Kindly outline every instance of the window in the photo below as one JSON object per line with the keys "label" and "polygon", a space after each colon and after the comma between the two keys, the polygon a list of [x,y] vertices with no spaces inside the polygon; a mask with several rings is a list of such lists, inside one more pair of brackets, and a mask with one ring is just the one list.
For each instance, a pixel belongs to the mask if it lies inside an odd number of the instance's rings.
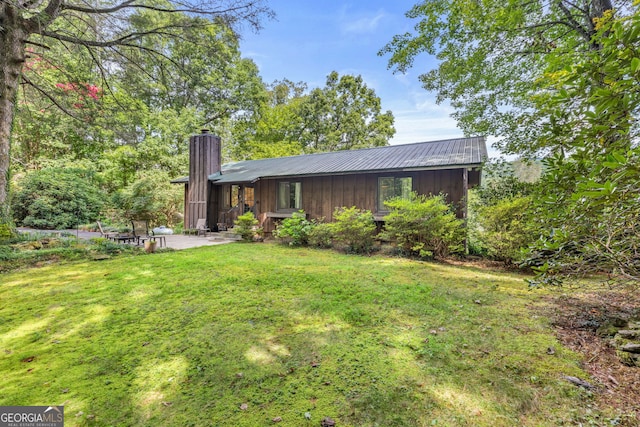
{"label": "window", "polygon": [[232,207],[231,200],[231,186],[227,184],[227,185],[222,186],[222,199],[223,207],[227,209],[231,207]]}
{"label": "window", "polygon": [[412,189],[412,177],[378,177],[378,212],[385,212],[389,210],[384,204],[384,202],[392,198],[399,197],[409,199]]}
{"label": "window", "polygon": [[302,206],[301,199],[301,182],[278,182],[277,206],[277,210],[300,210]]}

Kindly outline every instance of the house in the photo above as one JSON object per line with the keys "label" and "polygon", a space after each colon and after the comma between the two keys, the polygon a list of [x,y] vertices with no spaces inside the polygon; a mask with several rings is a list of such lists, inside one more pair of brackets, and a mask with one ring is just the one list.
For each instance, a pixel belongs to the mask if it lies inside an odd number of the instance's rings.
{"label": "house", "polygon": [[204,131],[190,138],[190,176],[171,181],[185,184],[185,228],[194,228],[198,219],[205,218],[212,229],[232,226],[237,216],[251,209],[266,232],[273,231],[277,221],[290,216],[293,212],[304,210],[310,218],[323,218],[330,222],[335,208],[354,206],[372,211],[377,221],[381,221],[386,213],[384,201],[395,196],[406,196],[412,191],[422,194],[445,194],[449,202],[455,204],[459,218],[466,215],[465,201],[468,189],[480,183],[482,163],[488,158],[484,137],[464,138],[354,150],[235,162],[221,165],[221,138]]}

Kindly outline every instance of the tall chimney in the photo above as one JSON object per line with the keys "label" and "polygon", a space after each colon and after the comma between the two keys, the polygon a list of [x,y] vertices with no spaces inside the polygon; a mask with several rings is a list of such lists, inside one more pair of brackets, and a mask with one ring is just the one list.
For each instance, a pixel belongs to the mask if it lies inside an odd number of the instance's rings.
{"label": "tall chimney", "polygon": [[217,215],[217,213],[209,212],[209,184],[208,177],[211,175],[221,171],[221,140],[219,137],[209,133],[208,129],[202,129],[201,134],[191,136],[189,143],[189,174],[188,195],[185,220],[185,228],[195,228],[198,219],[205,219],[208,221]]}

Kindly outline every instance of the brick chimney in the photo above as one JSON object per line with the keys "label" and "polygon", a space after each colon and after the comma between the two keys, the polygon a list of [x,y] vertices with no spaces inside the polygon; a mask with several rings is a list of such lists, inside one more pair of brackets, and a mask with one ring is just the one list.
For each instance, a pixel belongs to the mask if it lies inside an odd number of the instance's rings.
{"label": "brick chimney", "polygon": [[208,129],[202,129],[201,134],[191,136],[189,143],[189,176],[188,193],[185,220],[185,228],[195,228],[198,219],[202,218],[207,219],[207,224],[211,226],[211,223],[216,221],[217,212],[211,212],[209,199],[211,193],[208,178],[211,175],[221,171],[221,140],[219,137],[209,133]]}

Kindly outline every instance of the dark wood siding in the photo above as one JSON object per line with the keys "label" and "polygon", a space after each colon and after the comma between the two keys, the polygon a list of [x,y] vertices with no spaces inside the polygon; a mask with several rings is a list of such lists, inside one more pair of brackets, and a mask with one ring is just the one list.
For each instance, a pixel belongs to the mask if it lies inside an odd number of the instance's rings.
{"label": "dark wood siding", "polygon": [[188,191],[187,201],[185,205],[185,215],[184,224],[185,228],[194,228],[198,219],[205,218],[212,222],[216,210],[217,200],[211,200],[209,197],[212,191],[209,186],[208,176],[219,171],[221,167],[220,138],[207,133],[193,136],[190,138],[189,147],[189,166],[190,164]]}
{"label": "dark wood siding", "polygon": [[[432,171],[379,173],[295,178],[271,179],[264,179],[255,183],[256,210],[259,219],[266,232],[272,231],[278,218],[277,203],[277,186],[279,181],[302,182],[302,208],[310,218],[323,218],[327,221],[333,221],[333,213],[336,208],[354,206],[377,213],[378,177],[411,177],[414,192],[428,195],[445,194],[448,202],[453,203],[457,207],[459,216],[463,215],[463,206],[461,202],[465,194],[464,169],[445,169]],[[473,182],[475,177],[470,175],[470,181]]]}

